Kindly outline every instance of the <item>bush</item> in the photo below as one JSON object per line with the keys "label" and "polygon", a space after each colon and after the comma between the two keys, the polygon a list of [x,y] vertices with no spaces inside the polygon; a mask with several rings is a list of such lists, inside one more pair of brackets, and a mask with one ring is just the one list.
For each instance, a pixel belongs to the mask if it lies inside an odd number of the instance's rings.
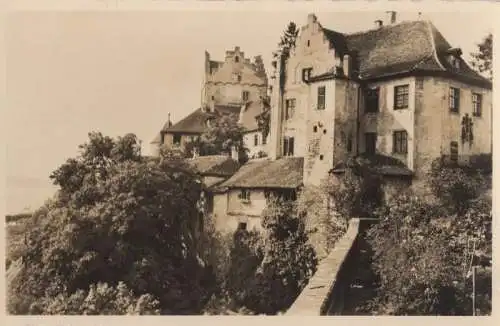
{"label": "bush", "polygon": [[264,229],[264,236],[263,259],[257,271],[256,276],[245,302],[245,306],[253,311],[263,314],[275,314],[285,310],[290,307],[316,270],[317,260],[314,250],[309,243],[303,220],[297,214],[295,209],[291,203],[275,199],[272,199],[262,216],[262,225]]}
{"label": "bush", "polygon": [[78,290],[72,294],[61,293],[55,297],[47,297],[31,308],[40,314],[57,315],[155,315],[159,315],[159,301],[149,294],[144,294],[138,297],[134,296],[133,292],[121,281],[116,287],[112,287],[105,283],[92,284],[88,291]]}
{"label": "bush", "polygon": [[300,192],[296,203],[297,213],[304,221],[310,242],[314,248],[318,259],[324,258],[334,246],[337,241],[345,232],[347,228],[347,220],[329,207],[329,191],[325,189],[325,186],[306,185]]}
{"label": "bush", "polygon": [[[394,198],[378,212],[380,220],[368,233],[368,239],[374,251],[374,268],[380,279],[379,295],[374,302],[382,313],[401,315],[464,315],[471,314],[471,281],[469,272],[473,263],[477,263],[481,256],[491,254],[491,206],[486,202],[476,202],[470,205],[462,215],[451,215],[439,205],[435,205],[407,191]],[[478,307],[482,314],[491,310],[491,294],[482,292],[478,296]],[[479,289],[488,287],[488,276],[484,274],[477,279]],[[476,244],[474,254],[471,254],[473,240]]]}
{"label": "bush", "polygon": [[486,180],[477,170],[467,167],[463,167],[456,165],[447,165],[440,159],[433,162],[429,178],[429,185],[434,195],[448,208],[450,212],[454,212],[463,213],[467,208],[470,202],[478,197],[484,189],[486,185]]}

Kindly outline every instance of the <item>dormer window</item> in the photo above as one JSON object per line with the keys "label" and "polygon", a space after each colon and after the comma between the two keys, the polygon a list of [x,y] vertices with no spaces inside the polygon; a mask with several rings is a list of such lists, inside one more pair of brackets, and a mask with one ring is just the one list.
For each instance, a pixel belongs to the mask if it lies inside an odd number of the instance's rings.
{"label": "dormer window", "polygon": [[234,59],[237,64],[239,61],[239,57],[237,56],[235,56],[235,59]]}
{"label": "dormer window", "polygon": [[460,67],[460,61],[458,57],[457,59],[457,57],[453,55],[449,55],[449,62],[452,67],[456,69],[459,69]]}

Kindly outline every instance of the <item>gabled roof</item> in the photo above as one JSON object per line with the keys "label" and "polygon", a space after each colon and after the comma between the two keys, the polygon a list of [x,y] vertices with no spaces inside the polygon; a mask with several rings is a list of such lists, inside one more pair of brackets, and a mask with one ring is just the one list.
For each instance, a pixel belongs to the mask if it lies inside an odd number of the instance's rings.
{"label": "gabled roof", "polygon": [[358,77],[362,80],[367,80],[393,76],[406,73],[421,72],[442,74],[459,79],[464,79],[469,82],[478,83],[484,87],[491,87],[491,82],[470,68],[464,60],[460,59],[461,63],[459,69],[453,68],[446,59],[451,46],[433,24],[429,21],[408,21],[397,24],[384,26],[372,30],[350,34],[344,34],[323,28],[324,34],[340,55],[350,54],[352,58],[354,71],[358,72]]}
{"label": "gabled roof", "polygon": [[231,157],[222,155],[212,155],[208,156],[200,156],[192,159],[188,159],[187,162],[198,173],[202,175],[221,176],[229,177],[235,173],[239,169],[240,165],[237,161],[233,160]]}
{"label": "gabled roof", "polygon": [[303,163],[304,159],[301,157],[285,157],[277,160],[261,159],[263,160],[252,160],[242,166],[234,175],[219,186],[217,190],[223,190],[229,188],[289,188],[293,189],[302,185],[303,179]]}
{"label": "gabled roof", "polygon": [[186,117],[170,127],[163,130],[164,132],[195,133],[202,133],[207,127],[206,123],[209,118],[215,117],[217,113],[224,114],[239,114],[241,108],[238,106],[216,105],[214,109],[217,112],[211,112],[203,110],[200,108],[194,111]]}

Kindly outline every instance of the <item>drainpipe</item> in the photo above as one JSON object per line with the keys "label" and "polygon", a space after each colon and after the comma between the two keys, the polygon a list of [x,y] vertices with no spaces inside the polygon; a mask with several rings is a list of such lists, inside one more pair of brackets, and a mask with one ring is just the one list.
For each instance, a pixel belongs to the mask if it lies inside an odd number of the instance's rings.
{"label": "drainpipe", "polygon": [[359,156],[359,146],[361,137],[360,132],[360,116],[361,100],[361,96],[363,87],[361,83],[360,83],[358,87],[357,109],[356,128],[356,156]]}

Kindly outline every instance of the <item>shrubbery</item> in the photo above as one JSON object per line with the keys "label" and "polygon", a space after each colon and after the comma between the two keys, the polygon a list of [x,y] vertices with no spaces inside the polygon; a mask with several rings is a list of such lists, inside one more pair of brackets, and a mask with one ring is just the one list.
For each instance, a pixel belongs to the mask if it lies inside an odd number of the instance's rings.
{"label": "shrubbery", "polygon": [[449,167],[437,161],[428,181],[437,198],[433,203],[409,191],[401,194],[385,204],[377,213],[381,221],[369,230],[368,239],[374,251],[374,268],[380,279],[379,295],[374,303],[380,313],[402,315],[468,315],[472,314],[472,293],[471,266],[479,264],[485,266],[478,269],[476,280],[476,309],[478,314],[489,314],[491,310],[491,270],[489,266],[491,258],[491,202],[478,197],[484,185],[481,176],[467,168]]}

